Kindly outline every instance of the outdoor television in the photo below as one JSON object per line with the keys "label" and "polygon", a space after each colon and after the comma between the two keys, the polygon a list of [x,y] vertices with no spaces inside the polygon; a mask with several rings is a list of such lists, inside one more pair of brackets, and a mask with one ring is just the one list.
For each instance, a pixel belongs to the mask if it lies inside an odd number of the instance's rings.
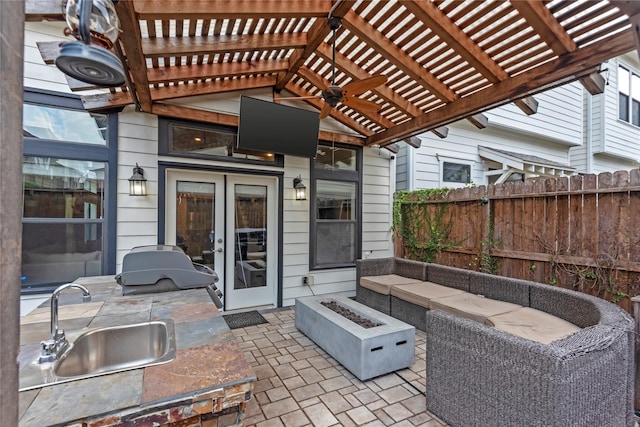
{"label": "outdoor television", "polygon": [[317,149],[319,130],[319,113],[244,96],[241,96],[239,122],[237,140],[237,148],[240,149],[274,153],[311,158],[315,158]]}

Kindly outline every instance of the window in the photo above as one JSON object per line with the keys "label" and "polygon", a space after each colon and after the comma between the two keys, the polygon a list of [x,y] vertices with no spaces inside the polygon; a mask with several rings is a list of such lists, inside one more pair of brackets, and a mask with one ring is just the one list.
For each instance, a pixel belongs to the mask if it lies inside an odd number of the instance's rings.
{"label": "window", "polygon": [[24,132],[23,173],[22,266],[21,280],[23,293],[49,292],[61,284],[73,281],[80,277],[115,273],[115,204],[116,176],[108,173],[116,168],[117,115],[113,114],[95,114],[84,111],[78,96],[25,89],[25,97],[23,128]]}
{"label": "window", "polygon": [[637,126],[640,126],[640,75],[622,66],[618,66],[618,73],[619,113],[619,119],[630,123]]}
{"label": "window", "polygon": [[470,165],[466,164],[460,164],[447,162],[443,162],[443,182],[461,183],[466,184],[470,182]]}
{"label": "window", "polygon": [[322,144],[318,145],[318,153],[316,158],[313,162],[312,183],[311,224],[312,230],[311,265],[312,269],[343,267],[354,267],[360,245],[359,213],[361,204],[360,199],[360,188],[361,152],[351,147],[332,146]]}
{"label": "window", "polygon": [[438,156],[438,158],[440,165],[440,186],[453,188],[462,187],[471,183],[472,162]]}
{"label": "window", "polygon": [[263,152],[237,149],[236,144],[238,128],[184,121],[173,119],[160,118],[159,124],[160,130],[159,135],[159,153],[184,157],[214,159],[235,162],[262,164],[267,164],[275,166],[283,166],[283,156],[268,152]]}

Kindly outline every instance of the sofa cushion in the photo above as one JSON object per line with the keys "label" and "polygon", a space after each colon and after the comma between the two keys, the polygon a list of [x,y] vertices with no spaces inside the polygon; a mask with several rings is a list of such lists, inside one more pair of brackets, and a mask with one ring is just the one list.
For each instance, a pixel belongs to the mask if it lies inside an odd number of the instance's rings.
{"label": "sofa cushion", "polygon": [[429,308],[433,310],[438,309],[454,315],[476,321],[482,323],[486,323],[487,318],[493,316],[513,311],[522,307],[521,305],[490,299],[479,295],[468,293],[460,294],[431,300]]}
{"label": "sofa cushion", "polygon": [[461,294],[466,292],[461,290],[447,287],[430,282],[419,282],[403,285],[396,285],[391,288],[391,295],[407,302],[427,308],[429,308],[430,301],[433,299]]}
{"label": "sofa cushion", "polygon": [[528,307],[524,307],[513,311],[489,317],[486,323],[498,329],[520,337],[546,344],[567,336],[581,329],[577,326],[560,318],[536,309]]}
{"label": "sofa cushion", "polygon": [[420,280],[401,276],[394,274],[390,274],[388,275],[371,276],[361,277],[360,280],[360,285],[363,287],[384,295],[390,295],[390,288],[396,285],[402,285],[411,283],[420,282]]}

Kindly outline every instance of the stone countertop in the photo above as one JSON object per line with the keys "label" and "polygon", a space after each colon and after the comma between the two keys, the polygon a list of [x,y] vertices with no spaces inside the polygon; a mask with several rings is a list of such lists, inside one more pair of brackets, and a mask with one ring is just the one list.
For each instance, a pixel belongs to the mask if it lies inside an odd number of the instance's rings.
{"label": "stone countertop", "polygon": [[[92,294],[91,302],[82,303],[82,293],[74,289],[65,290],[59,297],[59,325],[71,339],[76,331],[91,328],[123,325],[168,318],[174,320],[177,347],[176,358],[168,363],[42,387],[19,392],[19,426],[96,425],[119,425],[125,420],[136,420],[143,415],[148,422],[151,415],[160,424],[176,422],[200,413],[219,412],[249,400],[255,375],[231,331],[204,288],[152,294],[124,296],[112,276],[82,278],[74,282],[86,286]],[[40,341],[50,338],[50,303],[48,301],[21,319],[19,364],[21,369],[40,353]]]}

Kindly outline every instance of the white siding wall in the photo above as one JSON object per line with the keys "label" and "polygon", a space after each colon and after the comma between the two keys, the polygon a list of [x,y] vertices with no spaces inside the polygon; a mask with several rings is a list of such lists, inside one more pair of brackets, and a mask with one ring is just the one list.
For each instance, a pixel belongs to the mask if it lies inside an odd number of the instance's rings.
{"label": "white siding wall", "polygon": [[400,148],[398,153],[395,155],[396,159],[396,189],[399,190],[406,191],[410,188],[408,168],[409,154],[410,147],[406,144],[399,144]]}
{"label": "white siding wall", "polygon": [[440,168],[438,157],[445,157],[463,162],[468,161],[474,162],[475,166],[472,169],[472,181],[476,184],[480,185],[488,183],[483,174],[484,166],[478,152],[477,146],[484,146],[537,156],[553,161],[569,164],[567,145],[557,143],[497,127],[490,124],[488,128],[480,130],[465,121],[461,121],[449,125],[449,135],[443,140],[430,133],[420,134],[422,142],[421,147],[415,151],[414,160],[416,188],[435,188],[440,186]]}
{"label": "white siding wall", "polygon": [[[622,159],[622,163],[613,170],[623,169],[623,164],[640,160],[640,128],[618,119],[618,66],[622,64],[640,74],[640,63],[635,52],[629,55],[610,60],[606,66],[608,70],[609,82],[607,86],[600,102],[604,103],[604,111],[595,111],[594,118],[594,126],[601,126],[604,130],[604,134],[600,135],[599,144],[596,148],[595,152]],[[601,162],[602,156],[594,157],[595,168],[599,169],[606,168],[616,162],[609,159]]]}
{"label": "white siding wall", "polygon": [[[313,292],[317,294],[332,293],[341,293],[347,296],[355,295],[355,268],[309,271],[310,242],[309,233],[309,202],[294,201],[291,186],[293,179],[299,175],[307,185],[310,181],[309,159],[286,155],[284,173],[283,238],[283,305],[294,305],[296,297],[312,295],[311,290],[302,284],[302,277],[311,274],[314,278]],[[390,158],[391,154],[388,150],[369,148],[364,150],[363,191],[363,224],[362,239],[363,257],[381,257],[393,255],[393,246],[391,238],[391,213],[392,193],[394,186],[394,175],[390,171],[393,162]],[[220,94],[218,95],[173,101],[173,103],[213,111],[234,114],[239,112],[239,95]],[[271,91],[261,89],[243,92],[243,94],[260,99],[271,100]],[[344,127],[329,120],[322,120],[320,129],[334,131],[344,131]]]}
{"label": "white siding wall", "polygon": [[26,22],[25,27],[24,78],[24,86],[38,88],[67,93],[71,93],[64,74],[53,65],[46,65],[43,60],[37,47],[36,42],[71,40],[64,37],[63,31],[65,24],[57,22],[36,22],[38,23]]}
{"label": "white siding wall", "polygon": [[[293,177],[300,174],[304,182],[309,182],[309,163],[307,159],[287,156],[285,160],[286,177],[285,181],[283,253],[283,306],[294,305],[296,297],[312,295],[311,290],[302,284],[302,277],[311,274],[314,278],[313,290],[314,294],[339,293],[349,296],[355,295],[355,268],[309,271],[309,201],[303,204],[292,200],[293,192],[286,192]],[[392,197],[394,186],[393,162],[390,151],[366,147],[364,151],[362,191],[363,220],[362,229],[362,254],[358,257],[380,258],[393,256],[393,246],[391,229],[392,213]]]}
{"label": "white siding wall", "polygon": [[[132,248],[136,246],[157,244],[158,210],[158,159],[157,152],[158,130],[158,120],[156,116],[148,114],[136,112],[133,107],[127,107],[119,116],[118,142],[117,201],[116,254],[117,272],[121,271],[123,257]],[[132,174],[136,162],[144,170],[144,174],[147,181],[147,196],[143,197],[129,196],[129,184],[128,179]]]}
{"label": "white siding wall", "polygon": [[[73,38],[64,36],[63,31],[66,25],[61,22],[25,22],[25,29],[24,68],[24,87],[36,88],[65,93],[71,93],[65,75],[54,65],[49,65],[45,64],[37,47],[36,42],[63,41],[76,40]],[[102,92],[102,90],[93,90],[91,91],[83,91],[82,95]]]}
{"label": "white siding wall", "polygon": [[515,104],[511,103],[492,110],[485,113],[489,119],[490,125],[502,127],[520,133],[534,136],[572,146],[582,144],[582,86],[578,83],[571,83],[535,95],[535,99],[539,102],[537,113],[529,116],[523,113]]}

